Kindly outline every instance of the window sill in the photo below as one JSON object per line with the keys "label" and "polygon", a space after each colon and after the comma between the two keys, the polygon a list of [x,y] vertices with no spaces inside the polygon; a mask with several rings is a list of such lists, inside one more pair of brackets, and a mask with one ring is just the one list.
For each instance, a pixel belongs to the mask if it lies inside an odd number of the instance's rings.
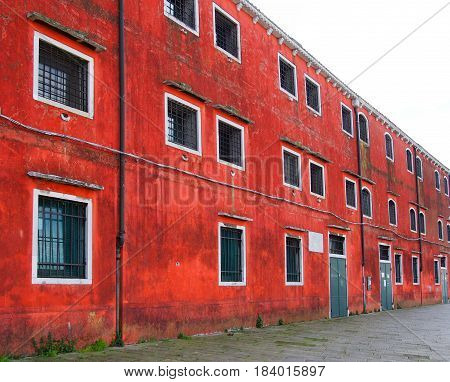
{"label": "window sill", "polygon": [[[33,98],[37,101],[58,108],[89,119],[93,119],[93,112],[84,112],[82,111],[51,100],[42,97],[34,94]],[[89,105],[89,109],[91,109],[91,105]]]}
{"label": "window sill", "polygon": [[41,278],[33,277],[32,280],[32,284],[37,285],[92,285],[92,280],[90,279],[72,279],[50,278]]}
{"label": "window sill", "polygon": [[222,287],[242,287],[246,286],[246,282],[219,282],[219,286]]}

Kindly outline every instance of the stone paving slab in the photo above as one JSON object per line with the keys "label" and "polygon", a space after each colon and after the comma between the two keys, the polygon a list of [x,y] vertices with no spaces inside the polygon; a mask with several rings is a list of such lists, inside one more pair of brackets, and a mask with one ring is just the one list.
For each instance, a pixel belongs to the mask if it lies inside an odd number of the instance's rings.
{"label": "stone paving slab", "polygon": [[189,340],[165,340],[136,345],[131,345],[121,349],[110,349],[96,353],[75,353],[62,355],[52,359],[27,358],[28,361],[50,360],[55,361],[90,361],[94,362],[117,361],[161,362],[168,361],[193,362],[248,361],[332,362],[345,361],[392,361],[399,362],[450,361],[450,305],[437,305],[404,310],[400,310],[356,316],[343,319],[314,321],[260,329],[251,329],[229,335],[196,336]]}

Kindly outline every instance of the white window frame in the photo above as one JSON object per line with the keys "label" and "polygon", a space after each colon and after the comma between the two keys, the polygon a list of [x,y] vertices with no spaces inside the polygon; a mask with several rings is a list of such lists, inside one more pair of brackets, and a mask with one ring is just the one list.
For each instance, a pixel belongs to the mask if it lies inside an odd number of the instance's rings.
{"label": "white window frame", "polygon": [[[369,188],[364,186],[361,190],[361,197],[363,191],[366,190],[369,192],[370,198],[370,206],[371,210],[370,211],[371,215],[369,216],[365,215],[363,210],[362,209],[363,214],[363,218],[364,217],[368,219],[373,219],[373,200],[372,193]],[[363,208],[362,205],[362,199],[361,202],[361,208]]]}
{"label": "white window frame", "polygon": [[[398,215],[397,204],[395,200],[391,198],[389,198],[388,201],[388,217],[389,225],[392,226],[397,227],[398,225]],[[394,224],[391,223],[390,218],[390,212],[389,205],[391,201],[394,203],[395,211],[395,217],[396,223]]]}
{"label": "white window frame", "polygon": [[[391,264],[391,269],[392,267],[392,248],[391,244],[388,244],[384,242],[379,242],[378,245],[378,254],[379,262],[382,263],[387,263]],[[389,249],[389,260],[381,260],[380,255],[380,248],[381,246],[388,247]]]}
{"label": "white window frame", "polygon": [[[224,54],[229,58],[241,64],[241,37],[240,24],[238,20],[237,20],[219,6],[213,2],[213,27],[214,47],[218,50]],[[217,45],[216,26],[216,17],[215,19],[216,10],[220,13],[227,18],[237,26],[237,39],[238,53],[238,57],[236,57],[230,53],[223,49]]]}
{"label": "white window frame", "polygon": [[[346,235],[337,233],[335,232],[330,232],[329,230],[328,235],[328,251],[329,257],[344,259],[347,259],[347,239]],[[330,248],[331,248],[330,243],[330,236],[335,236],[339,237],[344,238],[344,255],[332,254]]]}
{"label": "white window frame", "polygon": [[[419,229],[418,224],[418,216],[417,212],[415,208],[410,207],[409,212],[409,217],[408,215],[409,221],[409,223],[410,231],[413,232],[417,233]],[[414,213],[415,219],[416,230],[411,229],[411,211],[415,212]]]}
{"label": "white window frame", "polygon": [[[285,285],[288,286],[304,286],[304,268],[303,263],[304,265],[303,254],[303,240],[302,238],[298,236],[294,236],[289,234],[285,234],[284,239],[284,248],[285,270]],[[287,238],[292,238],[300,241],[300,264],[301,270],[300,268],[301,281],[299,282],[288,282],[287,279]]]}
{"label": "white window frame", "polygon": [[[440,192],[441,190],[441,177],[439,171],[435,170],[434,175],[434,181],[436,190]],[[436,175],[437,173],[438,186],[440,187],[436,187]]]}
{"label": "white window frame", "polygon": [[198,0],[194,0],[195,2],[195,17],[196,29],[193,29],[166,11],[166,0],[163,0],[163,3],[164,15],[179,25],[183,28],[197,36],[199,36],[200,31],[199,28],[200,28],[199,23],[199,7]]}
{"label": "white window frame", "polygon": [[[354,127],[353,114],[353,110],[342,102],[341,103],[341,127],[343,132],[349,136],[353,138],[354,136]],[[351,133],[347,132],[344,128],[343,121],[343,117],[342,110],[343,108],[348,109],[346,110],[350,111],[351,119]]]}
{"label": "white window frame", "polygon": [[[323,115],[322,114],[321,92],[321,88],[319,83],[311,77],[305,73],[304,76],[305,96],[305,104],[307,108],[315,114],[319,116]],[[318,90],[319,106],[319,111],[316,110],[309,106],[307,102],[307,88],[306,81],[308,80],[312,82],[312,83],[316,85]]]}
{"label": "white window frame", "polygon": [[[170,93],[165,92],[165,99],[165,136],[165,141],[166,145],[195,155],[202,156],[202,121],[201,109],[197,106],[189,102]],[[198,150],[194,150],[176,143],[169,141],[169,133],[168,110],[168,103],[169,99],[176,101],[190,108],[194,109],[197,113],[197,141]]]}
{"label": "white window frame", "polygon": [[[62,43],[39,32],[35,31],[34,34],[34,48],[33,71],[33,99],[40,102],[50,105],[93,120],[94,114],[94,59],[91,57]],[[39,50],[40,41],[44,41],[75,56],[76,56],[88,63],[88,108],[88,112],[83,111],[43,97],[39,96]]]}
{"label": "white window frame", "polygon": [[[450,196],[450,186],[449,181],[447,176],[444,176],[444,193],[446,196]],[[445,185],[447,185],[447,188],[445,188]]]}
{"label": "white window frame", "polygon": [[418,176],[417,169],[417,163],[415,159],[414,162],[414,166],[416,169],[417,178],[421,181],[423,182],[424,178],[423,167],[423,163],[422,159],[418,156],[416,156],[416,159],[420,162],[421,176]]}
{"label": "white window frame", "polygon": [[[443,221],[442,219],[438,219],[437,226],[438,224],[438,240],[440,241],[444,241],[444,226]],[[440,238],[439,236],[439,227],[441,227],[441,230],[442,234]]]}
{"label": "white window frame", "polygon": [[[245,140],[244,127],[228,119],[218,115],[216,117],[216,130],[217,152],[217,162],[233,168],[243,171],[245,171],[246,167],[245,150]],[[242,167],[225,161],[220,159],[219,142],[219,123],[220,121],[240,130],[241,134],[241,147]]]}
{"label": "white window frame", "polygon": [[[403,261],[403,254],[398,253],[394,253],[394,262],[395,280],[395,285],[403,285],[404,278]],[[397,274],[395,258],[396,256],[400,256],[400,270],[401,282],[397,282]]]}
{"label": "white window frame", "polygon": [[[285,56],[280,53],[278,53],[278,69],[279,85],[279,89],[283,92],[288,95],[290,99],[292,99],[296,101],[298,101],[298,86],[297,69],[296,65],[285,57]],[[280,60],[283,60],[286,64],[291,66],[293,68],[294,72],[295,95],[294,95],[290,93],[282,87],[281,80],[281,71]]]}
{"label": "white window frame", "polygon": [[[246,243],[246,226],[237,226],[220,222],[218,226],[218,274],[219,286],[230,287],[235,287],[246,286]],[[243,281],[241,282],[222,282],[221,279],[221,229],[222,227],[226,228],[230,228],[237,229],[242,231],[242,257]]]}
{"label": "white window frame", "polygon": [[[436,286],[441,285],[441,263],[440,259],[434,259],[433,262],[433,275],[434,283]],[[435,267],[435,263],[438,263],[438,281],[436,284],[435,277],[435,273],[436,269]]]}
{"label": "white window frame", "polygon": [[[353,210],[357,210],[358,208],[358,198],[357,185],[356,181],[353,180],[347,177],[344,177],[344,190],[346,202],[346,207]],[[355,207],[351,206],[348,204],[347,195],[347,189],[346,184],[347,186],[347,181],[353,183],[355,187],[355,202],[356,206]]]}
{"label": "white window frame", "polygon": [[[313,160],[309,159],[308,170],[309,170],[309,174],[310,194],[314,196],[323,199],[327,198],[326,197],[326,178],[325,167],[321,164]],[[313,192],[312,191],[312,179],[311,168],[311,164],[314,164],[322,168],[323,188],[323,195],[317,194]]]}
{"label": "white window frame", "polygon": [[448,231],[449,233],[448,228],[450,225],[449,223],[446,224],[447,232],[446,230],[447,238],[447,242],[450,243],[450,234],[449,236]]}
{"label": "white window frame", "polygon": [[[363,112],[359,112],[357,117],[358,119],[358,138],[360,142],[367,146],[370,146],[370,134],[369,121],[365,114]],[[367,133],[367,138],[368,142],[363,141],[361,138],[360,131],[360,129],[359,116],[362,115],[366,121]]]}
{"label": "white window frame", "polygon": [[[412,151],[408,148],[405,150],[406,156],[407,171],[412,174],[416,173],[415,172],[415,170],[414,157]],[[408,165],[408,152],[410,153],[411,157],[411,159],[412,171],[409,170]]]}
{"label": "white window frame", "polygon": [[[421,280],[420,273],[420,260],[418,256],[412,256],[411,264],[412,268],[412,281],[413,285],[420,285]],[[418,281],[416,284],[414,281],[414,258],[418,259],[417,260],[417,269]]]}
{"label": "white window frame", "polygon": [[[283,185],[287,187],[293,188],[293,189],[301,191],[302,189],[302,178],[301,176],[302,172],[301,163],[302,165],[301,155],[298,153],[284,146],[282,146],[282,161]],[[287,152],[297,157],[299,173],[299,187],[290,184],[285,182],[285,175],[284,156],[284,152]]]}
{"label": "white window frame", "polygon": [[[45,285],[88,285],[92,284],[92,258],[93,254],[92,245],[93,241],[92,230],[93,225],[92,216],[92,200],[73,195],[50,191],[37,189],[33,189],[33,208],[32,231],[32,284]],[[86,204],[86,223],[85,232],[86,236],[85,241],[86,249],[86,279],[48,278],[38,278],[38,231],[39,209],[39,196],[42,196],[83,203]]]}
{"label": "white window frame", "polygon": [[[424,212],[420,211],[419,210],[418,217],[418,230],[421,235],[426,236],[427,232],[426,216]],[[424,217],[424,233],[421,233],[420,230],[420,215],[423,215]]]}
{"label": "white window frame", "polygon": [[392,158],[389,157],[387,151],[385,146],[386,155],[386,158],[392,162],[395,162],[394,142],[393,138],[387,131],[384,135],[385,139],[385,145],[386,147],[386,136],[389,136],[391,140],[391,146],[392,154]]}

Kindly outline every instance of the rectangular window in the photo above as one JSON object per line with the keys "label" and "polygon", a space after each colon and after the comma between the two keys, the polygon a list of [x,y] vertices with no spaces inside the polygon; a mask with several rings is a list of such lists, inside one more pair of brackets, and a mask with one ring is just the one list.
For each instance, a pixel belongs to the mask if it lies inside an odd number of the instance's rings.
{"label": "rectangular window", "polygon": [[316,113],[320,115],[321,113],[320,87],[318,83],[309,77],[305,75],[306,100],[306,103],[307,107],[311,109]]}
{"label": "rectangular window", "polygon": [[446,257],[441,257],[441,268],[445,269],[447,268],[446,265]]}
{"label": "rectangular window", "polygon": [[231,285],[243,285],[245,282],[245,231],[243,227],[229,227],[224,225],[220,225],[220,284]]}
{"label": "rectangular window", "polygon": [[280,89],[286,93],[290,96],[297,100],[298,99],[297,90],[297,79],[296,66],[290,62],[279,53],[279,71]]}
{"label": "rectangular window", "polygon": [[395,280],[396,284],[402,284],[403,282],[403,270],[402,259],[402,255],[398,254],[395,254]]}
{"label": "rectangular window", "polygon": [[414,285],[418,285],[420,281],[419,276],[419,261],[417,257],[413,257],[412,260],[412,265],[413,283]]}
{"label": "rectangular window", "polygon": [[34,284],[91,284],[92,242],[92,217],[91,201],[73,196],[45,191],[35,190],[34,195],[33,256],[32,272]]}
{"label": "rectangular window", "polygon": [[164,11],[165,15],[176,22],[192,32],[198,36],[198,0],[164,0]]}
{"label": "rectangular window", "polygon": [[177,97],[166,93],[166,144],[197,154],[201,154],[201,133],[200,129],[201,123],[200,109],[196,106],[189,103]]}
{"label": "rectangular window", "polygon": [[296,153],[283,147],[283,162],[284,180],[284,184],[295,188],[300,189],[301,184],[300,181],[300,156]]}
{"label": "rectangular window", "polygon": [[300,285],[303,281],[302,268],[302,254],[301,239],[289,237],[286,237],[286,284]]}
{"label": "rectangular window", "polygon": [[447,241],[450,242],[450,224],[447,224]]}
{"label": "rectangular window", "polygon": [[244,145],[243,128],[240,126],[218,116],[217,120],[218,138],[218,161],[240,169],[244,169]]}
{"label": "rectangular window", "polygon": [[341,110],[342,126],[342,130],[348,134],[353,137],[353,123],[352,110],[343,104],[341,104]]}
{"label": "rectangular window", "polygon": [[321,197],[325,197],[325,186],[324,171],[324,167],[314,162],[310,161],[310,192],[315,195]]}
{"label": "rectangular window", "polygon": [[434,260],[434,280],[436,285],[439,285],[440,283],[440,264],[439,260]]}
{"label": "rectangular window", "polygon": [[390,247],[386,245],[381,245],[383,244],[379,245],[380,257],[380,261],[385,261],[389,262],[390,260]]}
{"label": "rectangular window", "polygon": [[93,59],[57,41],[43,35],[35,31],[34,89],[33,94],[34,99],[38,100],[51,105],[89,118],[93,118]]}
{"label": "rectangular window", "polygon": [[215,46],[229,57],[240,62],[240,26],[237,20],[232,17],[223,10],[214,4],[214,20],[215,42]]}
{"label": "rectangular window", "polygon": [[329,242],[330,248],[329,250],[330,254],[340,256],[345,256],[345,237],[330,234],[329,238]]}
{"label": "rectangular window", "polygon": [[357,183],[349,179],[345,179],[346,199],[346,206],[350,208],[355,209],[357,208],[356,184]]}

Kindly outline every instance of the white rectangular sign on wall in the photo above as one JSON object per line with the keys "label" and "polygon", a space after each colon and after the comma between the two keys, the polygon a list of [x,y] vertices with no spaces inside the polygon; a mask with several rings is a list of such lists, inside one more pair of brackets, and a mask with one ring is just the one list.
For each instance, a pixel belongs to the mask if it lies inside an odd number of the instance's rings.
{"label": "white rectangular sign on wall", "polygon": [[311,232],[309,232],[309,250],[310,252],[323,253],[324,251],[323,234],[319,233]]}

